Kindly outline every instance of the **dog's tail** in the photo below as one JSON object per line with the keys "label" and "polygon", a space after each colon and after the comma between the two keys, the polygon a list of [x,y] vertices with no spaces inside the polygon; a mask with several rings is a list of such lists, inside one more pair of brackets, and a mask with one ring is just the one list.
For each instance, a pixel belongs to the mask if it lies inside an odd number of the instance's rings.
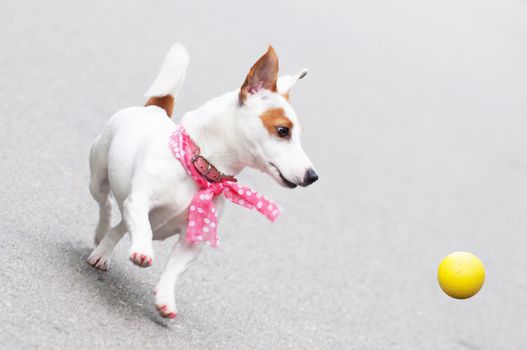
{"label": "dog's tail", "polygon": [[189,56],[187,51],[183,45],[179,43],[175,43],[170,49],[166,56],[165,60],[155,80],[145,95],[148,99],[144,106],[154,105],[164,109],[169,117],[172,115],[173,108],[175,99],[177,96],[184,80],[189,61]]}

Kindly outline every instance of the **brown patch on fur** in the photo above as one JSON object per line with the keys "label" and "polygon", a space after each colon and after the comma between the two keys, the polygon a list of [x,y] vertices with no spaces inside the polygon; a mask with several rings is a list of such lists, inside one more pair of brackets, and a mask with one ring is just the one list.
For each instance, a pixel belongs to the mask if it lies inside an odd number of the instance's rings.
{"label": "brown patch on fur", "polygon": [[279,136],[277,132],[276,127],[281,126],[289,128],[290,130],[293,128],[293,124],[290,119],[285,116],[285,111],[281,108],[275,108],[265,111],[260,117],[264,126],[271,135]]}
{"label": "brown patch on fur", "polygon": [[170,95],[166,95],[157,97],[159,96],[150,97],[145,104],[145,106],[149,106],[154,105],[164,109],[169,118],[172,114],[173,113],[174,101],[174,97]]}
{"label": "brown patch on fur", "polygon": [[250,92],[256,91],[261,88],[265,88],[273,92],[277,91],[276,85],[278,73],[278,58],[275,51],[271,45],[267,51],[251,68],[240,90],[239,98],[242,103]]}
{"label": "brown patch on fur", "polygon": [[290,98],[289,94],[289,91],[281,95],[287,100],[288,102],[289,100],[289,96]]}

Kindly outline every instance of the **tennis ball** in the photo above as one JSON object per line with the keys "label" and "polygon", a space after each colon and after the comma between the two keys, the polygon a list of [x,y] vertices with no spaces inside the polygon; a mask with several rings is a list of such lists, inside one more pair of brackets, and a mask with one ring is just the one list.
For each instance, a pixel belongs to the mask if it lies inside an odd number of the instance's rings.
{"label": "tennis ball", "polygon": [[440,286],[445,293],[451,297],[458,299],[466,299],[472,297],[482,288],[485,278],[485,271],[482,262],[475,256],[467,252],[454,252],[443,259],[440,264],[438,270],[438,281]]}

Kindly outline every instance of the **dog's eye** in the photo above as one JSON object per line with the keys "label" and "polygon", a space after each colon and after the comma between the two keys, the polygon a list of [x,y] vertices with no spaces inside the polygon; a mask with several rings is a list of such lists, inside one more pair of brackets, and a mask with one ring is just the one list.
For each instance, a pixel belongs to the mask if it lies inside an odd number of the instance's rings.
{"label": "dog's eye", "polygon": [[289,136],[290,132],[289,128],[287,127],[281,126],[277,126],[276,129],[276,131],[279,137],[284,138]]}

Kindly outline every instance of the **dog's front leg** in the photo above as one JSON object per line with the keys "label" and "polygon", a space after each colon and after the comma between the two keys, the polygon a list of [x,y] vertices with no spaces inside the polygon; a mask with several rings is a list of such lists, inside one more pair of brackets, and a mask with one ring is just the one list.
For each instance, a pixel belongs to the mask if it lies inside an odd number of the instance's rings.
{"label": "dog's front leg", "polygon": [[195,244],[187,242],[184,236],[180,236],[172,251],[167,265],[155,289],[155,305],[162,317],[172,318],[176,317],[177,311],[175,300],[175,287],[177,282],[180,277],[192,264],[196,259],[203,247],[203,243]]}
{"label": "dog's front leg", "polygon": [[131,234],[132,246],[130,250],[130,259],[137,265],[143,267],[147,267],[152,265],[153,261],[152,235],[152,231],[149,219],[150,203],[148,199],[142,197],[130,196],[123,204],[123,216],[129,233]]}

